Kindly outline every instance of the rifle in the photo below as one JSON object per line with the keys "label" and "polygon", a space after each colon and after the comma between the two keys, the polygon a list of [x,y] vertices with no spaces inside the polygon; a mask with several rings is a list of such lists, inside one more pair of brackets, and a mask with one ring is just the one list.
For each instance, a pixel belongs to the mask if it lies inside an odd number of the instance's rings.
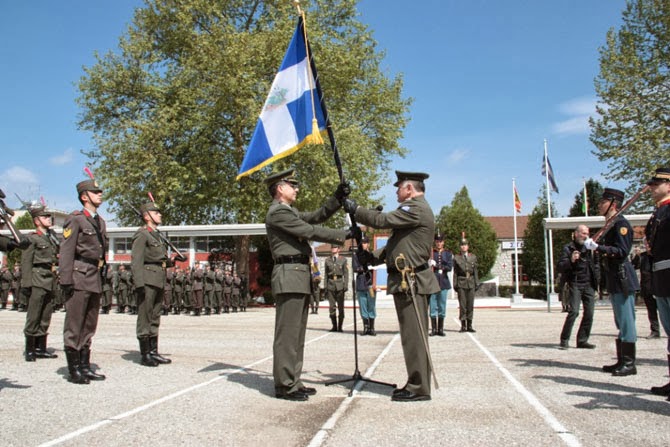
{"label": "rifle", "polygon": [[10,217],[14,214],[11,209],[7,207],[3,199],[7,198],[5,194],[0,188],[0,218],[7,226],[9,230],[17,245],[23,245],[24,238],[20,232],[16,228],[12,222]]}
{"label": "rifle", "polygon": [[[180,252],[180,250],[161,232],[156,227],[154,230],[155,232],[165,244],[167,244],[171,249],[177,255],[174,259],[179,262],[185,262],[188,258]],[[131,204],[127,204],[135,213],[140,219],[143,219],[143,216],[141,212]]]}
{"label": "rifle", "polygon": [[638,191],[626,202],[625,202],[617,212],[608,219],[606,221],[603,227],[592,237],[593,241],[598,241],[605,233],[611,229],[615,222],[618,217],[624,213],[627,209],[631,207],[634,202],[638,200],[641,195],[649,190],[650,186],[646,185]]}

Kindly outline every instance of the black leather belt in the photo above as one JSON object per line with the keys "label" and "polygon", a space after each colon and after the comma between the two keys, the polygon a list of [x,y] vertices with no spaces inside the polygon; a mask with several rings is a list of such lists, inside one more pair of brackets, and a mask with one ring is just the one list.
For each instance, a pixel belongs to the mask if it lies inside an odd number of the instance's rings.
{"label": "black leather belt", "polygon": [[331,279],[340,279],[344,277],[341,275],[329,275],[328,278]]}
{"label": "black leather belt", "polygon": [[[413,272],[416,273],[423,271],[429,268],[431,266],[427,263],[418,266],[414,268],[413,267]],[[387,272],[390,273],[400,273],[400,271],[394,266],[387,266]]]}
{"label": "black leather belt", "polygon": [[33,267],[41,268],[51,270],[55,269],[58,265],[57,263],[52,264],[46,263],[36,263],[38,264],[33,264]]}
{"label": "black leather belt", "polygon": [[97,268],[101,268],[104,264],[104,262],[102,259],[98,259],[90,258],[78,255],[76,255],[74,259],[94,266]]}
{"label": "black leather belt", "polygon": [[309,256],[305,255],[297,255],[295,256],[279,256],[274,260],[275,264],[309,264]]}

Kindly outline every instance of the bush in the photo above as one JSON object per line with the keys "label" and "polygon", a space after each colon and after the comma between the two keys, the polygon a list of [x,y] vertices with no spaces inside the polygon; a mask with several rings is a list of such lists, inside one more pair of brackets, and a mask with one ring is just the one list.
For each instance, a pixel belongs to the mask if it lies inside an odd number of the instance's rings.
{"label": "bush", "polygon": [[[546,285],[536,285],[530,286],[526,285],[520,287],[520,292],[527,298],[546,300]],[[516,290],[516,286],[499,286],[499,296],[504,297],[511,298],[513,294]]]}

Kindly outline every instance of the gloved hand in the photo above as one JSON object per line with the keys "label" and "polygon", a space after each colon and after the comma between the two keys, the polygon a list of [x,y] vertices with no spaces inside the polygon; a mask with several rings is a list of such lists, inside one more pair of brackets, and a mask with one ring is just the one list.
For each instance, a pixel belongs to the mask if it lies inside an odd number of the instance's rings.
{"label": "gloved hand", "polygon": [[346,238],[347,239],[354,239],[358,241],[362,238],[362,230],[357,226],[352,226],[347,233]]}
{"label": "gloved hand", "polygon": [[63,284],[59,287],[61,287],[61,291],[62,295],[64,301],[66,301],[73,296],[74,292],[74,286],[71,284]]}
{"label": "gloved hand", "polygon": [[597,249],[598,245],[592,238],[587,238],[584,242],[584,247],[589,250],[593,250]]}
{"label": "gloved hand", "polygon": [[344,199],[345,199],[351,194],[350,184],[346,181],[339,184],[334,194],[334,196],[338,201],[342,203]]}
{"label": "gloved hand", "polygon": [[29,247],[30,245],[30,241],[29,239],[25,237],[21,237],[21,241],[18,245],[18,248],[22,250],[23,250]]}
{"label": "gloved hand", "polygon": [[343,207],[346,213],[350,214],[354,214],[355,213],[357,208],[358,208],[358,204],[353,200],[346,198],[348,199],[344,199],[343,203]]}
{"label": "gloved hand", "polygon": [[145,290],[144,286],[140,287],[135,288],[135,294],[138,301],[143,300],[145,297]]}
{"label": "gloved hand", "polygon": [[373,256],[371,252],[364,250],[361,249],[356,251],[356,255],[359,263],[362,266],[367,266],[371,264],[373,260]]}
{"label": "gloved hand", "polygon": [[180,254],[178,254],[173,258],[173,262],[185,262],[187,259],[187,257]]}
{"label": "gloved hand", "polygon": [[22,250],[27,248],[30,246],[30,242],[27,238],[23,237],[21,237],[21,241],[20,243],[16,243],[16,241],[12,239],[7,244],[7,248],[8,252],[9,252],[17,248],[21,249]]}
{"label": "gloved hand", "polygon": [[429,265],[432,267],[435,267],[437,264],[435,260],[434,259],[430,259],[429,261]]}

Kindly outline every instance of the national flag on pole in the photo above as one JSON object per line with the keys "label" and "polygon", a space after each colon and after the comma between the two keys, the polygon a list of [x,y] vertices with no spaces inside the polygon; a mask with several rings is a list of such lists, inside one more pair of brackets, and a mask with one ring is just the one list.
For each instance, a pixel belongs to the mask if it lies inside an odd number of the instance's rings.
{"label": "national flag on pole", "polygon": [[514,206],[516,210],[517,213],[520,213],[522,208],[522,203],[518,194],[518,192],[515,185],[514,186]]}
{"label": "national flag on pole", "polygon": [[314,247],[312,244],[311,249],[311,254],[312,258],[310,264],[311,264],[312,276],[315,278],[320,277],[321,275],[319,267],[319,261]]}
{"label": "national flag on pole", "polygon": [[316,79],[309,58],[309,50],[303,18],[300,16],[297,27],[269,93],[262,110],[252,138],[239,171],[237,179],[255,172],[277,160],[292,154],[305,145],[323,143],[321,132],[326,130],[326,118],[318,96]]}
{"label": "national flag on pole", "polygon": [[548,177],[549,182],[553,191],[557,193],[559,192],[555,179],[553,170],[550,162],[545,152],[542,168],[542,175]]}

